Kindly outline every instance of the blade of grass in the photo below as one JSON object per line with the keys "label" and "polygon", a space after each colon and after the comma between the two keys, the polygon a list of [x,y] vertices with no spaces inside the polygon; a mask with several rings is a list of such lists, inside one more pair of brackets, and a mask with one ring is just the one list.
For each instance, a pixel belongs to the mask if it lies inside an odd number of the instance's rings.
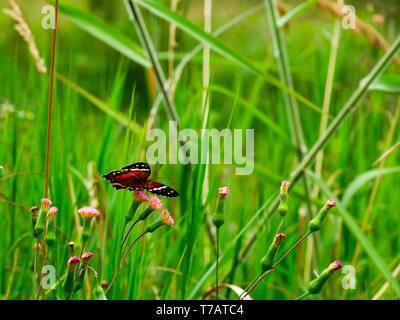
{"label": "blade of grass", "polygon": [[57,74],[57,78],[65,84],[69,86],[74,90],[84,97],[98,108],[113,118],[118,122],[124,126],[134,131],[135,133],[140,134],[142,133],[142,127],[138,124],[131,120],[131,124],[130,124],[129,118],[119,111],[112,107],[102,100],[87,91],[75,83],[61,75],[62,74]]}
{"label": "blade of grass", "polygon": [[291,20],[305,11],[319,1],[320,0],[308,0],[310,1],[306,1],[300,4],[296,7],[291,10],[279,19],[277,24],[279,28],[284,26]]}
{"label": "blade of grass", "polygon": [[163,95],[165,103],[167,113],[170,119],[177,122],[176,124],[179,128],[179,123],[178,116],[173,103],[170,98],[166,87],[165,86],[167,83],[162,69],[158,59],[157,54],[154,47],[142,16],[140,10],[134,2],[133,0],[124,0],[125,5],[129,15],[130,19],[135,22],[135,26],[140,37],[142,44],[146,49],[149,56],[156,75],[157,81],[159,88]]}
{"label": "blade of grass", "polygon": [[219,40],[210,34],[205,32],[200,28],[190,22],[168,8],[158,3],[151,0],[131,0],[140,4],[156,15],[170,22],[175,24],[184,31],[202,43],[210,46],[210,48],[232,61],[251,73],[261,76],[265,81],[278,88],[287,92],[303,103],[305,105],[319,112],[321,112],[320,108],[306,98],[283,84],[277,79],[269,74],[264,72],[252,64],[240,55],[228,47]]}
{"label": "blade of grass", "polygon": [[357,177],[355,180],[348,185],[343,195],[342,199],[342,203],[345,208],[347,208],[349,204],[350,201],[353,197],[366,183],[380,175],[385,175],[393,173],[397,173],[400,172],[400,167],[391,167],[393,168],[389,168],[375,169],[365,172]]}
{"label": "blade of grass", "polygon": [[63,13],[78,27],[122,54],[131,60],[146,68],[150,68],[151,66],[150,60],[146,57],[141,48],[132,40],[117,30],[114,29],[99,19],[82,11],[63,0],[60,4],[60,11]]}

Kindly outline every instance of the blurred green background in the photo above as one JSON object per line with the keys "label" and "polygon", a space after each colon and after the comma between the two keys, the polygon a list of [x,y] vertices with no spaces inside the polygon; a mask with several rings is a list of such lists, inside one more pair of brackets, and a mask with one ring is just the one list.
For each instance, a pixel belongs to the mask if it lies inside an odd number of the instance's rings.
{"label": "blurred green background", "polygon": [[[108,297],[112,299],[197,299],[214,286],[214,272],[196,287],[215,261],[214,229],[210,221],[215,207],[218,186],[228,185],[232,190],[226,206],[226,223],[221,230],[221,251],[226,253],[220,267],[220,280],[244,288],[259,274],[259,261],[266,251],[279,223],[279,216],[266,216],[266,210],[259,210],[270,197],[277,194],[281,180],[287,179],[298,162],[296,150],[290,142],[290,129],[281,91],[261,77],[250,73],[220,54],[211,51],[210,84],[218,89],[209,91],[210,103],[209,128],[255,128],[255,170],[251,176],[235,176],[233,165],[209,165],[208,179],[204,180],[204,166],[164,165],[157,174],[160,180],[178,189],[182,196],[176,200],[162,200],[177,221],[174,227],[144,239],[133,251]],[[129,59],[103,41],[82,30],[70,17],[60,10],[55,71],[70,80],[87,93],[56,79],[50,172],[50,199],[60,209],[56,222],[67,236],[60,233],[54,262],[59,274],[63,273],[69,253],[67,242],[77,238],[76,208],[86,205],[98,206],[102,214],[90,244],[90,250],[96,254],[93,264],[100,280],[110,281],[115,269],[123,218],[133,197],[127,192],[115,192],[99,175],[136,161],[144,161],[146,124],[155,99],[156,84],[153,71]],[[13,27],[15,23],[9,16],[0,12],[0,213],[0,246],[0,293],[4,299],[34,299],[34,289],[31,223],[27,208],[40,203],[44,188],[49,73],[39,74],[26,44]],[[393,76],[393,88],[369,91],[359,107],[342,125],[324,149],[321,178],[338,200],[349,194],[345,207],[382,258],[388,271],[397,271],[400,262],[399,177],[400,154],[396,148],[379,164],[374,162],[400,139],[398,120],[399,104],[399,67],[392,63],[385,73]],[[356,267],[356,289],[344,290],[341,284],[344,274],[337,275],[315,299],[372,299],[385,282],[383,275],[360,244],[358,239],[334,209],[318,235],[294,251],[267,280],[260,283],[251,295],[257,299],[293,299],[303,292],[308,281],[335,259]],[[283,29],[295,90],[322,109],[335,19],[331,13],[314,5],[296,17]],[[212,0],[212,31],[253,8],[255,12],[216,38],[263,71],[279,77],[267,15],[262,1]],[[383,54],[383,50],[362,33],[341,29],[329,112],[331,121]],[[201,129],[204,115],[202,108],[202,77],[203,59],[201,50],[185,67],[173,99],[182,128]],[[173,62],[169,58],[170,23],[140,7],[165,74],[169,75],[169,66],[176,67],[184,56],[197,45],[199,41],[177,28]],[[309,215],[313,216],[328,197],[313,184],[311,197],[312,211],[307,213],[305,191],[299,182],[290,196],[289,209],[282,231],[288,235],[280,250],[282,255],[306,229]],[[355,7],[357,16],[376,30],[391,44],[399,33],[400,2],[394,1],[348,1]],[[133,22],[129,20],[123,1],[81,1],[62,1],[101,21],[141,46]],[[51,57],[51,31],[41,28],[43,1],[17,0],[34,37],[37,47],[49,70]],[[306,145],[309,149],[320,136],[321,113],[299,102],[300,117]],[[203,29],[203,0],[179,1],[178,14]],[[168,129],[168,118],[161,104],[152,127]],[[395,298],[395,293],[390,286],[379,298]],[[112,110],[117,110],[129,124],[127,130]],[[224,290],[220,294],[225,298],[236,298],[235,293]],[[257,213],[256,217],[240,237],[234,238]],[[302,2],[285,0],[289,8],[294,8]],[[0,0],[0,8],[10,7],[6,0]],[[276,125],[283,134],[279,135],[267,121]],[[58,294],[49,294],[48,298],[56,299]],[[170,1],[160,1],[167,8]],[[94,286],[88,281],[87,291]],[[203,204],[203,188],[207,199]]]}

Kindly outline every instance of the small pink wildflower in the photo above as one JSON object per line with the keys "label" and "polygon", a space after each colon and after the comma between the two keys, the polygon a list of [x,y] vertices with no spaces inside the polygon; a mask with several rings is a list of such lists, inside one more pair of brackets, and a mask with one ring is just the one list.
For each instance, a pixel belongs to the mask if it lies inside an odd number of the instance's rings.
{"label": "small pink wildflower", "polygon": [[333,199],[329,199],[328,201],[327,199],[326,205],[330,208],[336,206],[336,201]]}
{"label": "small pink wildflower", "polygon": [[218,195],[220,200],[224,200],[230,193],[230,191],[229,187],[225,186],[224,187],[220,187],[218,190]]}
{"label": "small pink wildflower", "polygon": [[90,207],[81,207],[77,212],[81,215],[84,220],[88,219],[92,219],[92,218],[97,216],[100,214],[98,210],[94,208]]}
{"label": "small pink wildflower", "polygon": [[82,260],[86,262],[90,260],[94,255],[94,254],[90,252],[87,252],[82,255]]}
{"label": "small pink wildflower", "polygon": [[41,200],[41,206],[42,210],[47,211],[49,210],[52,203],[52,201],[50,199],[44,198],[42,199]]}
{"label": "small pink wildflower", "polygon": [[81,262],[79,261],[81,261],[79,257],[75,256],[74,256],[70,258],[68,262],[68,266],[74,267],[75,266]]}
{"label": "small pink wildflower", "polygon": [[134,200],[137,202],[145,202],[149,201],[149,198],[145,192],[139,190],[135,190],[134,193]]}
{"label": "small pink wildflower", "polygon": [[281,184],[281,193],[286,193],[288,192],[289,184],[290,186],[290,181],[284,180],[286,181],[282,181]]}
{"label": "small pink wildflower", "polygon": [[47,214],[48,217],[52,219],[55,218],[56,215],[58,211],[58,208],[53,206],[53,207],[50,208]]}
{"label": "small pink wildflower", "polygon": [[332,272],[338,269],[341,269],[343,266],[341,262],[339,261],[335,261],[329,265],[328,268],[330,272]]}
{"label": "small pink wildflower", "polygon": [[163,223],[172,227],[174,224],[175,223],[173,218],[172,217],[169,213],[168,210],[163,210],[162,216],[161,219]]}
{"label": "small pink wildflower", "polygon": [[154,210],[158,211],[162,210],[162,201],[158,198],[154,196],[151,196],[149,199],[149,204],[152,210]]}

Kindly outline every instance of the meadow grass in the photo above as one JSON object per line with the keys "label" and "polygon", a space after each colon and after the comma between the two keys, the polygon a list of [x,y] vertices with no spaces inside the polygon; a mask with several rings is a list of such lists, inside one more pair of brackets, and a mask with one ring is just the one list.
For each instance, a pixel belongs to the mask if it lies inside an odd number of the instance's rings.
{"label": "meadow grass", "polygon": [[[59,229],[53,262],[58,274],[63,277],[70,254],[69,241],[78,241],[77,209],[90,204],[101,212],[86,248],[95,254],[90,264],[97,272],[98,281],[111,281],[116,269],[125,215],[133,199],[131,192],[114,190],[100,175],[133,162],[146,161],[145,152],[150,143],[145,138],[150,113],[155,117],[151,127],[168,130],[168,119],[178,118],[180,128],[255,129],[255,171],[249,176],[237,176],[232,165],[173,165],[153,166],[160,181],[177,188],[181,195],[176,199],[161,199],[175,219],[175,225],[145,236],[134,246],[107,298],[111,299],[199,299],[215,286],[215,229],[212,222],[220,186],[229,186],[230,194],[224,203],[225,222],[219,231],[219,283],[246,288],[260,273],[260,263],[274,237],[280,218],[274,209],[281,181],[291,179],[290,173],[303,173],[299,165],[325,131],[345,108],[361,87],[360,83],[382,60],[384,52],[365,37],[350,30],[340,30],[335,61],[331,58],[336,19],[314,6],[297,8],[284,28],[276,22],[269,25],[268,6],[275,2],[245,1],[226,7],[225,1],[213,2],[212,35],[202,31],[202,1],[178,5],[178,13],[170,12],[168,1],[139,0],[136,5],[140,10],[148,35],[138,34],[122,0],[110,8],[106,1],[94,6],[89,0],[77,4],[61,0],[57,45],[56,72],[49,179],[49,197],[58,208],[57,221]],[[383,86],[383,90],[367,90],[355,98],[361,103],[343,118],[317,151],[324,151],[319,170],[311,162],[303,178],[289,190],[289,210],[282,228],[287,237],[281,244],[277,258],[281,257],[307,230],[308,222],[328,198],[335,198],[339,205],[331,211],[318,234],[298,247],[249,294],[255,299],[293,299],[303,294],[309,280],[335,260],[356,267],[356,288],[346,291],[341,284],[344,274],[338,273],[314,299],[372,299],[400,263],[398,204],[400,163],[398,149],[394,149],[384,160],[374,163],[383,153],[400,140],[399,118],[399,86],[394,82]],[[44,198],[49,81],[49,73],[39,74],[25,43],[14,30],[12,18],[1,14],[0,27],[8,31],[1,35],[0,70],[0,206],[2,214],[0,221],[0,294],[3,299],[35,299],[33,266],[35,250],[29,208]],[[42,30],[40,10],[45,1],[35,4],[19,1],[46,64],[50,68],[51,30]],[[174,48],[175,95],[157,91],[157,83],[169,80],[168,25],[176,23],[178,46]],[[400,9],[395,2],[381,9],[386,18],[384,25],[374,25],[391,44],[399,35],[398,21],[389,14]],[[200,43],[211,47],[209,88],[202,88],[203,66]],[[372,24],[372,12],[355,2],[358,17]],[[394,281],[379,298],[399,298]],[[85,298],[93,298],[94,277],[89,271]],[[386,74],[398,79],[398,67],[388,59]],[[231,289],[220,289],[219,298],[239,298]],[[131,242],[145,230],[146,222],[134,227]],[[63,294],[59,287],[46,298],[55,299]],[[204,92],[208,94],[209,114],[204,113]],[[176,68],[186,57],[187,61],[180,75]],[[275,48],[272,39],[279,36],[282,45]],[[328,104],[329,112],[323,125],[323,109]],[[288,59],[275,59],[275,49]],[[294,9],[301,1],[287,2]],[[80,291],[73,299],[84,299]],[[67,6],[79,7],[77,12]]]}

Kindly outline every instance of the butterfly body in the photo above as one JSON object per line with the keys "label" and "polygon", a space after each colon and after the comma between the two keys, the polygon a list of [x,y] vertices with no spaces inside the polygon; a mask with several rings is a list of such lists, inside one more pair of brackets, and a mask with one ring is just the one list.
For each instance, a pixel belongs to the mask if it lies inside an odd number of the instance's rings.
{"label": "butterfly body", "polygon": [[102,176],[107,180],[108,180],[115,189],[126,189],[130,191],[139,190],[146,190],[154,194],[163,196],[168,197],[176,197],[180,194],[175,190],[165,185],[158,182],[153,181],[150,177],[151,170],[148,164],[143,162],[138,162],[124,167],[120,170],[110,172]]}

